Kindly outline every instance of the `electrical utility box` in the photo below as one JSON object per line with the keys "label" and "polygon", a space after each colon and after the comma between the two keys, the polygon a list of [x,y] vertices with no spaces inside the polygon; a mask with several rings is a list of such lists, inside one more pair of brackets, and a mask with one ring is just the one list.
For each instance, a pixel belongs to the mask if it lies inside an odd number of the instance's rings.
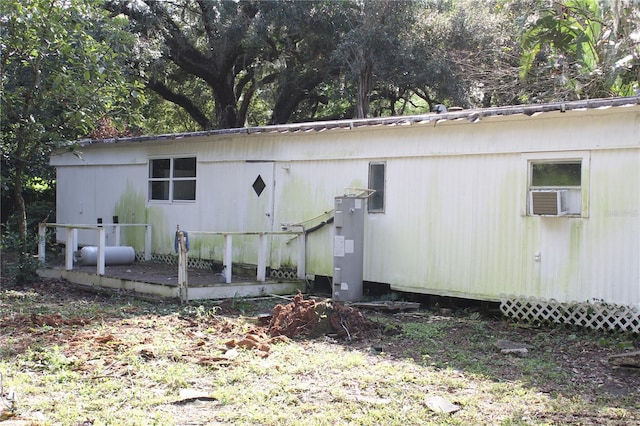
{"label": "electrical utility box", "polygon": [[363,259],[364,237],[364,223],[366,199],[356,196],[341,196],[335,198],[334,229],[335,227],[333,251],[333,299],[339,301],[357,301],[362,299],[363,293]]}

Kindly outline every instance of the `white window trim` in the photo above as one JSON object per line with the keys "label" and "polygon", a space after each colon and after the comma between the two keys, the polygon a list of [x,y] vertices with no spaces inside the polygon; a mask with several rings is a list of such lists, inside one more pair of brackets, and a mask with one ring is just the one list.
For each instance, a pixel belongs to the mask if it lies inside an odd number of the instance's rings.
{"label": "white window trim", "polygon": [[559,217],[572,218],[580,217],[588,219],[589,215],[590,157],[590,151],[563,151],[551,152],[547,152],[525,153],[521,155],[521,170],[524,170],[521,187],[524,191],[520,198],[520,204],[521,216],[526,217],[538,217],[529,214],[529,193],[532,174],[532,169],[531,164],[538,162],[562,162],[579,161],[581,164],[581,214],[570,214]]}
{"label": "white window trim", "polygon": [[[198,187],[198,160],[196,155],[192,154],[179,154],[175,155],[169,155],[148,157],[147,162],[147,202],[151,204],[193,204],[197,202],[198,197],[197,193]],[[174,187],[173,182],[178,181],[186,181],[195,180],[196,184],[196,192],[194,200],[173,200],[173,191]],[[196,177],[173,177],[174,168],[173,165],[175,159],[180,159],[183,158],[194,158],[196,161]],[[153,178],[149,176],[150,169],[150,165],[153,160],[161,160],[164,159],[170,159],[170,176],[167,178]],[[151,192],[149,187],[149,183],[155,181],[169,181],[169,198],[166,200],[159,200],[151,199]]]}

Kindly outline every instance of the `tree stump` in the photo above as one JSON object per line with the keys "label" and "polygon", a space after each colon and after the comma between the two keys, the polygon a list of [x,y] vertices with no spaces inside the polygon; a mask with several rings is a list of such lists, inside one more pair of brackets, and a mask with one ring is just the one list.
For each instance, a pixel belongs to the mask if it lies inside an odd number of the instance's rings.
{"label": "tree stump", "polygon": [[273,310],[273,315],[269,324],[268,331],[271,336],[283,335],[291,338],[297,335],[306,335],[312,337],[316,337],[326,334],[336,334],[350,338],[354,338],[362,331],[367,329],[367,323],[360,311],[351,307],[346,307],[341,304],[331,300],[317,301],[304,299],[302,294],[298,294],[293,299],[291,303],[286,305],[278,304]]}
{"label": "tree stump", "polygon": [[623,353],[609,356],[608,360],[609,364],[615,367],[640,368],[640,351],[634,351],[636,352]]}

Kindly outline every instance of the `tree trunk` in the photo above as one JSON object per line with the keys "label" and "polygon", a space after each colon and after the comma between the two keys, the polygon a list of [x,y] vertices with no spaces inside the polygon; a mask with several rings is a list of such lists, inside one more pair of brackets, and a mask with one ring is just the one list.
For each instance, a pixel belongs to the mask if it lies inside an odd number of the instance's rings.
{"label": "tree trunk", "polygon": [[244,123],[239,121],[239,114],[237,108],[236,96],[234,90],[233,83],[227,84],[223,82],[214,85],[216,121],[217,121],[217,128],[222,129],[234,128],[241,127]]}
{"label": "tree trunk", "polygon": [[272,114],[268,123],[270,125],[284,124],[287,123],[294,110],[307,95],[301,90],[297,89],[292,89],[294,90],[283,92],[282,96],[279,96],[274,106]]}
{"label": "tree trunk", "polygon": [[[23,186],[22,181],[25,165],[22,159],[18,158],[16,161],[16,168],[13,180],[14,192],[14,202],[15,212],[17,219],[19,246],[19,258],[21,266],[26,261],[28,256],[27,251],[27,235],[26,212],[26,208],[23,193]],[[19,146],[23,146],[23,143],[18,142]]]}
{"label": "tree trunk", "polygon": [[[40,82],[40,71],[43,55],[38,55],[32,66],[31,84],[27,92],[20,116],[18,127],[16,131],[16,148],[13,154],[15,159],[14,192],[14,201],[16,214],[18,223],[19,253],[20,270],[22,271],[28,259],[27,246],[27,237],[26,208],[23,193],[23,181],[25,168],[30,155],[29,142],[33,135],[29,130],[29,117],[31,116],[33,100],[37,93]],[[21,272],[18,276],[18,281],[22,281],[24,276]]]}
{"label": "tree trunk", "polygon": [[288,79],[285,84],[281,86],[282,88],[275,103],[269,124],[275,125],[287,123],[299,105],[304,100],[314,96],[314,90],[322,81],[323,77],[320,73],[314,72],[309,72],[293,79]]}
{"label": "tree trunk", "polygon": [[370,83],[371,79],[372,67],[368,62],[367,64],[361,72],[358,79],[358,92],[356,110],[356,118],[367,118],[369,111],[369,103]]}

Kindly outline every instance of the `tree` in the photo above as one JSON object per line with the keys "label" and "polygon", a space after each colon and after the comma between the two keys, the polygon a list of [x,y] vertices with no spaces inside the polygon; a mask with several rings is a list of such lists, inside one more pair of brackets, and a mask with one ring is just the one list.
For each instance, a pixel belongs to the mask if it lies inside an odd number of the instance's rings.
{"label": "tree", "polygon": [[328,63],[328,57],[333,49],[341,32],[339,15],[346,2],[330,3],[323,1],[275,1],[271,2],[207,0],[181,0],[170,2],[119,0],[111,0],[106,3],[107,8],[115,14],[123,14],[131,19],[133,32],[139,36],[139,46],[136,64],[148,87],[163,98],[183,108],[202,129],[238,127],[248,123],[256,94],[262,98],[256,103],[267,102],[271,111],[268,122],[251,123],[257,125],[284,123],[292,119],[303,102],[319,103],[325,100],[315,89],[338,73]]}
{"label": "tree", "polygon": [[118,60],[130,44],[127,34],[121,30],[122,20],[110,20],[97,6],[98,0],[0,0],[1,15],[0,44],[0,75],[2,80],[1,127],[3,176],[10,178],[7,188],[13,191],[13,202],[17,218],[17,229],[21,261],[26,261],[28,249],[24,184],[31,178],[30,173],[41,173],[50,152],[62,142],[86,136],[97,124],[100,118],[118,121],[121,116],[132,117],[126,113],[135,105],[136,88],[128,83]]}
{"label": "tree", "polygon": [[261,2],[261,15],[260,24],[256,29],[256,42],[266,43],[268,53],[259,57],[260,63],[256,64],[257,88],[264,99],[269,101],[272,106],[272,112],[268,124],[279,124],[291,121],[303,121],[315,117],[321,105],[327,105],[329,101],[329,88],[339,76],[341,70],[338,65],[331,62],[331,56],[347,29],[345,15],[350,9],[350,2],[337,2],[315,1],[306,2],[294,1]]}
{"label": "tree", "polygon": [[638,88],[640,65],[640,12],[633,2],[617,1],[609,4],[595,0],[568,0],[553,2],[551,6],[543,10],[537,19],[529,23],[522,37],[523,56],[521,62],[521,76],[531,88],[531,99],[538,101],[633,95]]}
{"label": "tree", "polygon": [[423,112],[438,103],[467,107],[486,106],[512,99],[521,84],[518,78],[519,53],[517,20],[513,17],[522,7],[519,0],[506,1],[466,0],[397,2],[385,0],[351,2],[360,8],[351,16],[352,30],[343,37],[334,57],[342,64],[348,81],[357,87],[357,116],[395,115],[410,112]]}
{"label": "tree", "polygon": [[[106,1],[106,6],[115,16],[124,15],[130,19],[133,32],[139,36],[138,50],[135,63],[147,87],[163,98],[180,106],[204,129],[219,127],[238,127],[244,121],[237,103],[251,82],[251,78],[242,78],[250,70],[246,65],[252,63],[251,53],[244,48],[243,44],[257,12],[256,6],[250,1],[232,1],[186,0],[171,2],[118,0]],[[213,118],[210,112],[212,108],[214,112]]]}
{"label": "tree", "polygon": [[416,40],[413,31],[420,10],[426,6],[423,2],[398,2],[389,0],[353,1],[345,16],[350,30],[342,37],[332,58],[343,68],[347,81],[352,81],[356,88],[355,116],[361,118],[368,117],[372,95],[381,96],[386,91],[389,95],[388,87],[401,85],[411,66],[411,52]]}

